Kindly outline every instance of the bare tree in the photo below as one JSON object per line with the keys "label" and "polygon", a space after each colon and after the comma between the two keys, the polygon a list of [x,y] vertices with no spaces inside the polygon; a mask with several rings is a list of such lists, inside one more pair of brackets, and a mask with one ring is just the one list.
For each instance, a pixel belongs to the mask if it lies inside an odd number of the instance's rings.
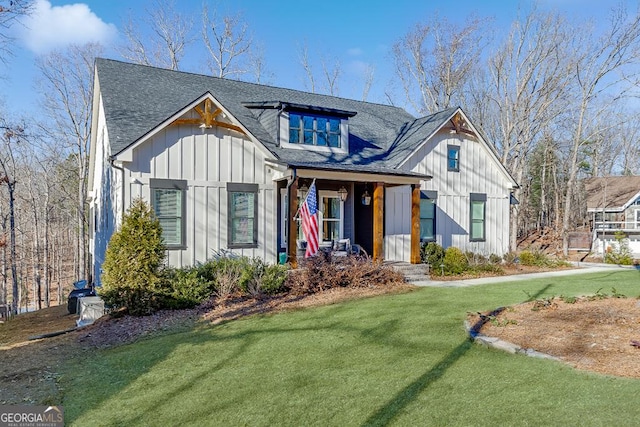
{"label": "bare tree", "polygon": [[259,84],[271,84],[274,78],[274,74],[268,70],[265,58],[264,46],[260,45],[256,45],[258,46],[249,53],[249,60],[251,73],[253,77],[253,82]]}
{"label": "bare tree", "polygon": [[[489,60],[488,67],[490,89],[483,93],[485,108],[495,116],[489,120],[494,127],[494,136],[502,161],[512,173],[518,183],[526,185],[525,179],[529,156],[541,136],[564,111],[566,105],[563,100],[569,83],[569,75],[563,45],[566,36],[563,29],[566,25],[559,15],[541,13],[534,9],[522,19],[514,22],[508,39]],[[510,248],[516,250],[519,225],[519,213],[527,209],[525,197],[519,197],[526,188],[521,187],[515,190],[515,197],[521,200],[521,206],[512,208]]]}
{"label": "bare tree", "polygon": [[579,170],[580,153],[586,142],[591,141],[596,130],[589,126],[589,122],[599,116],[627,94],[633,88],[627,82],[635,79],[637,66],[640,62],[640,13],[630,17],[622,6],[612,11],[608,27],[602,36],[596,39],[593,32],[581,26],[580,30],[573,31],[571,39],[566,39],[575,53],[571,59],[574,78],[572,90],[575,101],[568,127],[571,131],[571,138],[567,160],[569,165],[562,223],[563,245],[563,253],[568,256],[568,233],[572,227],[573,203],[576,197],[576,186]]}
{"label": "bare tree", "polygon": [[16,163],[15,146],[21,143],[24,138],[24,126],[11,124],[3,119],[0,123],[0,130],[2,131],[0,153],[0,184],[7,189],[8,201],[8,210],[10,241],[9,241],[12,284],[12,293],[11,312],[14,316],[18,313],[19,291],[19,283],[17,273],[16,230],[15,209],[16,175]]}
{"label": "bare tree", "polygon": [[150,30],[149,34],[140,32],[138,24],[130,17],[122,30],[127,42],[120,50],[121,55],[126,59],[135,63],[153,66],[175,70],[179,70],[180,62],[184,55],[185,48],[192,40],[190,35],[193,25],[191,17],[187,16],[176,11],[174,0],[154,0],[151,5],[145,9],[147,17],[142,21]]}
{"label": "bare tree", "polygon": [[202,9],[203,23],[202,35],[204,44],[210,56],[208,65],[212,75],[222,78],[237,77],[247,73],[249,67],[246,63],[250,56],[252,44],[252,38],[248,31],[248,26],[244,21],[241,14],[232,15],[219,18],[215,9],[210,13],[206,2]]}
{"label": "bare tree", "polygon": [[461,103],[464,97],[464,91],[480,59],[486,43],[483,25],[487,20],[470,18],[464,26],[459,27],[437,16],[424,24],[418,24],[395,44],[392,49],[397,74],[402,84],[408,101],[417,112],[424,113],[433,113]]}
{"label": "bare tree", "polygon": [[0,0],[0,62],[7,63],[7,57],[12,54],[12,46],[14,39],[8,34],[8,30],[17,22],[20,17],[28,15],[32,13],[34,4],[34,0]]}
{"label": "bare tree", "polygon": [[78,258],[77,277],[86,277],[88,270],[87,241],[87,212],[86,208],[88,161],[90,129],[91,99],[94,59],[102,53],[101,45],[93,43],[82,45],[72,45],[63,51],[54,51],[38,58],[36,63],[42,77],[41,83],[44,96],[44,107],[51,124],[42,126],[43,131],[49,134],[52,140],[61,142],[61,153],[67,153],[75,160],[78,182],[77,201]]}
{"label": "bare tree", "polygon": [[367,101],[368,96],[372,85],[373,85],[375,73],[375,67],[369,64],[365,70],[364,76],[363,83],[362,101]]}
{"label": "bare tree", "polygon": [[324,77],[326,81],[326,89],[328,94],[334,96],[339,96],[338,80],[342,73],[340,61],[336,58],[333,59],[330,65],[328,59],[322,57],[321,62]]}
{"label": "bare tree", "polygon": [[299,49],[298,56],[299,54],[299,60],[302,67],[308,80],[309,86],[304,86],[312,93],[316,93],[316,89],[315,78],[312,66],[309,59],[308,48],[306,41]]}

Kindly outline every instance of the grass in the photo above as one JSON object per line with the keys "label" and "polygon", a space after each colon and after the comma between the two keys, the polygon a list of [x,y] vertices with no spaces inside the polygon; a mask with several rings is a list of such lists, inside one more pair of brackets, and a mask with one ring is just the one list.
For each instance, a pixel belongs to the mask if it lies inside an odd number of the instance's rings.
{"label": "grass", "polygon": [[623,379],[574,370],[562,363],[508,354],[472,344],[467,340],[462,324],[468,310],[473,312],[521,302],[532,297],[587,294],[615,287],[617,291],[633,297],[640,294],[637,271],[620,271],[454,289],[424,288],[408,294],[385,296],[316,308],[245,319],[159,337],[97,353],[80,366],[68,366],[63,379],[65,416],[68,426],[220,425],[231,426],[313,425],[364,426],[409,425],[597,425],[638,425],[640,406],[630,397],[640,394],[640,380]]}

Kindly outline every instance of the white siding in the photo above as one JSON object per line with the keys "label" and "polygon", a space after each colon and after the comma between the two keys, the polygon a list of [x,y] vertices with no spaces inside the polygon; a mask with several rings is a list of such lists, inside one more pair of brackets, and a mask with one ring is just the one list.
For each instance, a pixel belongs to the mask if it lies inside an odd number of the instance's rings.
{"label": "white siding", "polygon": [[401,261],[410,262],[411,236],[411,186],[406,186],[387,187],[385,190],[385,224],[384,247],[384,259],[391,261]]}
{"label": "white siding", "polygon": [[120,188],[114,180],[115,176],[113,168],[109,164],[110,149],[108,143],[109,139],[102,100],[101,96],[98,102],[97,125],[95,130],[96,134],[95,147],[93,153],[94,157],[93,184],[90,190],[93,196],[90,205],[90,212],[94,215],[90,222],[95,228],[95,232],[91,231],[92,237],[89,243],[89,250],[93,258],[93,279],[96,284],[100,283],[101,265],[104,259],[108,242],[119,220],[120,198]]}
{"label": "white siding", "polygon": [[[220,128],[202,129],[196,126],[183,125],[167,127],[133,150],[133,162],[125,164],[127,188],[126,201],[127,207],[135,197],[140,195],[148,201],[150,200],[149,180],[153,178],[183,180],[187,181],[186,202],[186,248],[181,250],[168,250],[168,264],[175,266],[186,266],[205,261],[211,256],[212,251],[227,248],[227,182],[259,184],[258,203],[258,248],[233,250],[237,253],[251,257],[259,257],[269,262],[276,262],[277,242],[276,187],[267,171],[264,154],[253,142],[237,133]],[[134,178],[143,184],[133,183]]]}
{"label": "white siding", "polygon": [[[501,168],[495,157],[490,154],[486,145],[473,137],[462,134],[452,134],[446,131],[441,131],[416,152],[404,167],[418,173],[432,175],[432,180],[423,182],[422,190],[433,190],[438,192],[436,215],[436,240],[444,247],[454,246],[461,249],[486,254],[494,253],[500,255],[509,251],[509,224],[510,192],[511,182]],[[486,242],[469,242],[470,212],[470,193],[486,194]],[[447,145],[455,145],[460,147],[460,155],[459,172],[447,171]]]}

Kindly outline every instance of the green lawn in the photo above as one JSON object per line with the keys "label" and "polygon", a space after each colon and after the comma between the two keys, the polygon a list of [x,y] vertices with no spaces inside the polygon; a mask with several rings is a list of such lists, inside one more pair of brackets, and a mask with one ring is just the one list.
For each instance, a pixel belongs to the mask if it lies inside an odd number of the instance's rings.
{"label": "green lawn", "polygon": [[268,316],[258,316],[211,327],[159,337],[111,350],[98,352],[80,366],[68,366],[64,376],[65,397],[63,402],[67,425],[84,426],[207,426],[282,426],[330,425],[334,426],[435,425],[440,426],[515,425],[568,426],[640,425],[640,380],[622,379],[573,370],[561,363],[508,354],[469,343],[462,325],[467,311],[486,310],[527,300],[526,293],[537,296],[593,294],[599,289],[610,294],[612,288],[631,297],[640,296],[640,272],[617,271],[456,289],[426,288],[402,295],[386,296]]}

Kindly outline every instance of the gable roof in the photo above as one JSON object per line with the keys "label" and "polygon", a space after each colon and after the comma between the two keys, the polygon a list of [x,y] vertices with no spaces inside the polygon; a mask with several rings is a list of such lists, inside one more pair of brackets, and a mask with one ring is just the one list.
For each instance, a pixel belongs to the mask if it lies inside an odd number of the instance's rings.
{"label": "gable roof", "polygon": [[609,176],[607,177],[598,177],[585,179],[584,184],[587,197],[587,210],[592,211],[600,210],[604,209],[608,211],[623,211],[640,196],[640,176]]}
{"label": "gable roof", "polygon": [[[112,155],[116,155],[141,140],[206,94],[211,94],[232,117],[270,152],[277,161],[291,166],[349,168],[376,173],[411,173],[400,169],[402,163],[416,147],[441,128],[459,108],[451,108],[429,116],[417,119],[404,110],[397,107],[238,81],[163,69],[99,58],[96,61],[96,78],[102,97]],[[268,125],[281,109],[294,109],[310,105],[315,109],[349,117],[349,153],[321,152],[280,148],[277,136],[278,126]]]}

